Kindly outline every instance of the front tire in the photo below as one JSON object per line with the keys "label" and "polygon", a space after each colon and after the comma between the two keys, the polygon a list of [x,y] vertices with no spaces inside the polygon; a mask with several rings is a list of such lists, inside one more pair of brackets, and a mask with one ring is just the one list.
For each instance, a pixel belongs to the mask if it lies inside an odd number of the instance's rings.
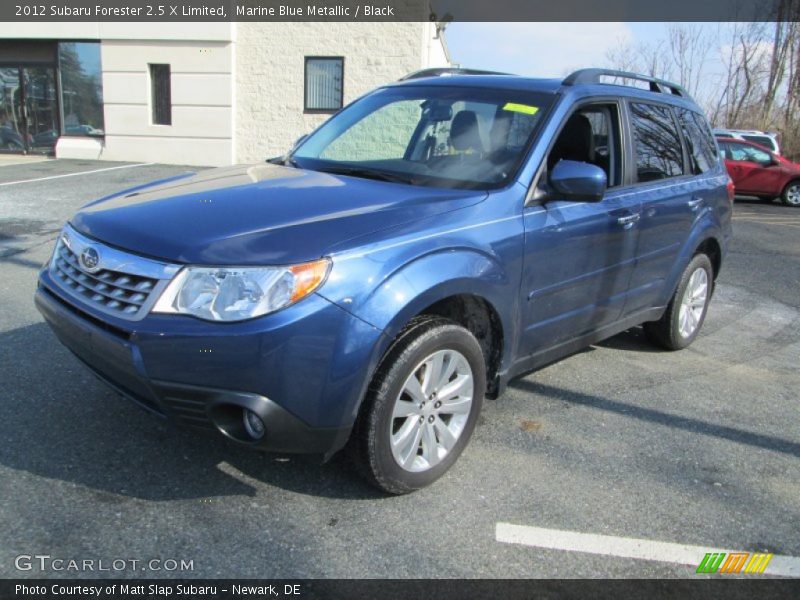
{"label": "front tire", "polygon": [[785,205],[797,208],[800,207],[800,180],[796,180],[788,183],[784,189],[781,196],[782,200]]}
{"label": "front tire", "polygon": [[662,318],[657,321],[645,323],[643,327],[646,335],[652,342],[669,350],[678,350],[688,347],[697,336],[704,322],[713,288],[714,272],[710,259],[704,254],[696,254],[687,266]]}
{"label": "front tire", "polygon": [[368,480],[383,491],[393,494],[405,494],[429,485],[441,477],[455,462],[469,441],[481,409],[486,386],[486,369],[482,349],[471,332],[452,321],[437,317],[423,317],[412,322],[398,337],[383,359],[372,381],[354,433],[355,460]]}

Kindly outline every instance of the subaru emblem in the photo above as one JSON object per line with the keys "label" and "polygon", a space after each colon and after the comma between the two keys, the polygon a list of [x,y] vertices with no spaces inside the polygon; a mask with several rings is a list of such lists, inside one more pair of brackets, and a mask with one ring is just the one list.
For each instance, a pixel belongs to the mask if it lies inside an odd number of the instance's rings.
{"label": "subaru emblem", "polygon": [[88,271],[92,271],[98,268],[99,260],[99,255],[96,249],[92,247],[86,247],[82,252],[80,256],[80,260],[83,267]]}

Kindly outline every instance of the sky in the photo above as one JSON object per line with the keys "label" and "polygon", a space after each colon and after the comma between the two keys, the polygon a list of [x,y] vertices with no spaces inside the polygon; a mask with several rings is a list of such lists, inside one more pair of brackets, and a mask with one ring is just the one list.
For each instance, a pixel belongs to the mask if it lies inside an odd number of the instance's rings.
{"label": "sky", "polygon": [[[537,77],[561,77],[578,68],[609,66],[606,57],[608,50],[620,44],[646,42],[661,37],[666,37],[669,23],[578,22],[566,23],[477,23],[455,22],[448,26],[445,36],[453,61],[465,67],[502,71]],[[696,24],[716,30],[718,23]]]}

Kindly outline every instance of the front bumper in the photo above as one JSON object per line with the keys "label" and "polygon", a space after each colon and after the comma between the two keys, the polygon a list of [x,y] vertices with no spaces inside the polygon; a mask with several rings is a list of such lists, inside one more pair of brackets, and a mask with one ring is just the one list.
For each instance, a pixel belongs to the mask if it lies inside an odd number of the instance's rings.
{"label": "front bumper", "polygon": [[[371,368],[370,357],[381,332],[315,294],[289,309],[251,321],[234,324],[207,323],[190,317],[154,314],[134,323],[104,315],[63,295],[47,271],[42,271],[34,302],[61,342],[102,380],[129,400],[181,426],[223,435],[248,446],[269,451],[332,454],[347,442]],[[244,431],[241,418],[244,407],[257,413],[267,426],[264,438],[253,442]]]}

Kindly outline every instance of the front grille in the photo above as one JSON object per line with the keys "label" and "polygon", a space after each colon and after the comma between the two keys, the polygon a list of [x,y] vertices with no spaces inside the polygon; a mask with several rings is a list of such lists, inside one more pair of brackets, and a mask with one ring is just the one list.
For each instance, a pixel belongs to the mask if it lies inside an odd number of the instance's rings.
{"label": "front grille", "polygon": [[108,312],[116,313],[129,318],[138,316],[143,306],[149,298],[158,283],[157,279],[140,276],[122,272],[102,269],[91,274],[82,268],[77,256],[64,243],[59,243],[54,261],[53,273],[60,283],[75,294],[83,298],[86,302],[103,308]]}
{"label": "front grille", "polygon": [[117,249],[85,236],[67,224],[60,235],[49,269],[52,280],[66,295],[63,300],[77,299],[76,306],[87,305],[107,314],[130,321],[140,320],[146,316],[170,281],[180,269],[179,265],[165,263]]}

